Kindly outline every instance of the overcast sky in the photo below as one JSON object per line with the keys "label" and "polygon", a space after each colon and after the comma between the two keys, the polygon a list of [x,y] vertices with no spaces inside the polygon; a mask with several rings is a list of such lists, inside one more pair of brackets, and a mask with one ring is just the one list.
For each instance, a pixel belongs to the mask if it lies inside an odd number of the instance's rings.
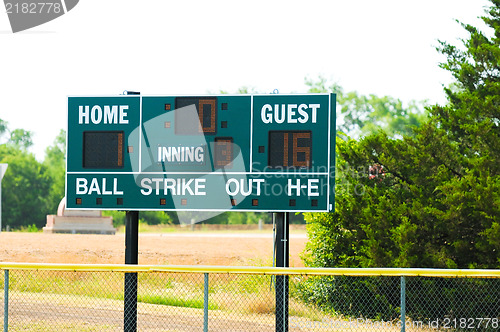
{"label": "overcast sky", "polygon": [[31,150],[42,161],[45,148],[52,144],[60,129],[66,129],[67,95],[119,95],[125,90],[140,91],[143,95],[153,94],[168,95],[217,93],[221,90],[235,92],[240,86],[248,86],[265,93],[278,89],[280,93],[305,92],[304,78],[323,76],[337,82],[347,91],[356,90],[363,94],[391,95],[404,101],[428,99],[431,103],[445,103],[442,86],[451,83],[450,75],[437,66],[443,59],[435,49],[439,39],[459,45],[459,39],[468,37],[455,19],[483,28],[479,19],[489,2],[485,0],[432,0],[410,1],[395,0],[309,1],[181,1],[81,0],[75,8],[62,17],[24,32],[12,33],[5,9],[0,14],[0,119],[7,120],[10,129],[21,128],[34,132],[34,146]]}

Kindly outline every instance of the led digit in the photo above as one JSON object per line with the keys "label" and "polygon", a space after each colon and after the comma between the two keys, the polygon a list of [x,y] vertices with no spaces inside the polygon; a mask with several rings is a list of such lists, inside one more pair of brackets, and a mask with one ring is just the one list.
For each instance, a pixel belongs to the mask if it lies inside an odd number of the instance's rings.
{"label": "led digit", "polygon": [[310,168],[312,164],[312,155],[311,151],[312,145],[312,135],[311,131],[269,131],[269,145],[268,166],[274,168],[285,167]]}
{"label": "led digit", "polygon": [[[307,139],[311,139],[311,132],[293,132],[293,167],[310,167],[310,157],[311,144],[307,144]],[[306,142],[305,146],[298,146],[299,138]],[[303,160],[298,160],[299,153],[300,155],[304,154]]]}
{"label": "led digit", "polygon": [[217,168],[232,168],[233,152],[233,137],[228,137],[226,138],[215,138],[215,150],[214,167]]}
{"label": "led digit", "polygon": [[[215,135],[217,132],[217,97],[207,97],[203,98],[197,97],[177,97],[175,100],[175,133],[181,135]],[[196,113],[193,115],[189,108],[190,106],[193,111],[196,107]]]}
{"label": "led digit", "polygon": [[205,133],[216,134],[216,101],[213,99],[199,99],[199,105],[198,109],[200,122],[201,123],[202,131]]}
{"label": "led digit", "polygon": [[124,165],[124,131],[85,131],[83,134],[83,168],[103,169],[122,168]]}

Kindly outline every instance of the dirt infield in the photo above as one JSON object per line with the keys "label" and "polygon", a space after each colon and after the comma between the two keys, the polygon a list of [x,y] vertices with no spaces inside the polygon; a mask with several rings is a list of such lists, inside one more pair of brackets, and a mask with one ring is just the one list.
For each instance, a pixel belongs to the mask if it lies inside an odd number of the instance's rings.
{"label": "dirt infield", "polygon": [[[254,233],[237,232],[233,233],[221,232],[182,232],[178,233],[153,234],[149,233],[139,234],[139,264],[146,265],[222,265],[241,266],[256,265],[271,266],[273,251],[272,232]],[[64,263],[85,264],[124,264],[125,239],[123,234],[111,235],[50,234],[37,233],[1,232],[0,237],[0,262]],[[304,249],[307,239],[304,234],[292,234],[290,241],[290,266],[300,267],[304,265],[299,256]]]}

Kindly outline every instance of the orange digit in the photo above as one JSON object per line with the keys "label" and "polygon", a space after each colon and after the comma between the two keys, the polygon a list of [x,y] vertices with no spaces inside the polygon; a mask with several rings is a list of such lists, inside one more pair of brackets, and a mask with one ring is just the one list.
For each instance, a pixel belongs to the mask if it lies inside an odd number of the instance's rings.
{"label": "orange digit", "polygon": [[[200,99],[199,102],[199,118],[201,126],[200,125],[200,130],[201,130],[206,133],[215,133],[216,131],[216,109],[215,100],[211,99]],[[205,105],[209,105],[211,106],[211,110],[210,127],[205,127],[204,124],[203,117],[204,119],[203,106]]]}
{"label": "orange digit", "polygon": [[[298,139],[301,138],[310,138],[310,133],[293,133],[293,166],[298,166],[309,167],[310,153],[310,147],[299,147],[298,144]],[[305,152],[305,161],[300,161],[300,163],[297,159],[297,154],[301,152]]]}

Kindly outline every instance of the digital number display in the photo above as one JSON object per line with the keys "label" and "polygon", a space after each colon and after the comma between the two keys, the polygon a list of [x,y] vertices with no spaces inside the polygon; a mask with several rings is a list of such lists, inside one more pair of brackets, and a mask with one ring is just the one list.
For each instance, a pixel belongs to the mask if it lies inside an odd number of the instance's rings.
{"label": "digital number display", "polygon": [[[215,135],[217,131],[217,98],[213,97],[177,97],[175,100],[175,118],[176,116],[175,125],[175,133],[182,135],[198,135],[202,134],[209,135]],[[182,108],[187,107],[193,105],[195,106],[198,116],[195,120],[191,114],[187,114],[188,110],[187,109],[183,111]]]}
{"label": "digital number display", "polygon": [[215,142],[214,165],[215,168],[221,168],[223,167],[228,168],[232,168],[233,152],[233,139],[230,137],[226,137],[222,138],[215,138]]}
{"label": "digital number display", "polygon": [[103,169],[120,168],[124,166],[124,131],[85,131],[83,134],[83,168]]}
{"label": "digital number display", "polygon": [[312,163],[312,155],[311,151],[312,145],[312,135],[311,131],[269,131],[269,151],[268,166],[273,168],[284,167],[289,167],[310,168]]}

